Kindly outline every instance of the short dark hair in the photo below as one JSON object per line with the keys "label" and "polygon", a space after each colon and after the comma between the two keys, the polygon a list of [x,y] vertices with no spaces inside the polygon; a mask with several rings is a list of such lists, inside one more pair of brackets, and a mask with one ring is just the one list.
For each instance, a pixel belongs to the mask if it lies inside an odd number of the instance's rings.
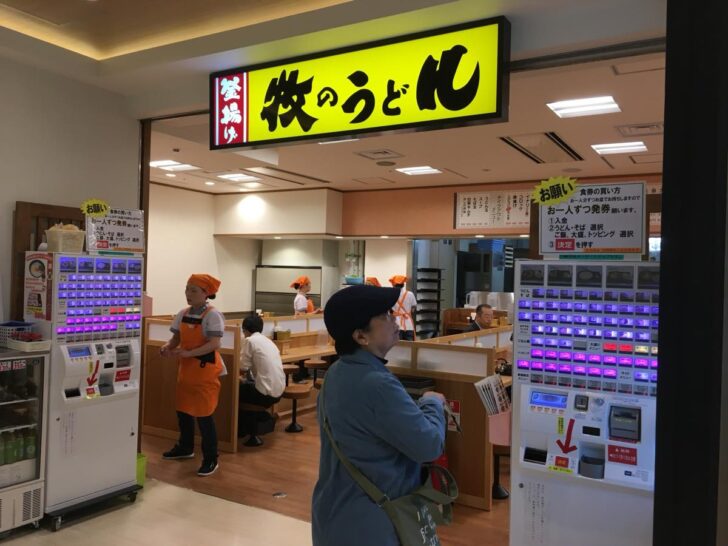
{"label": "short dark hair", "polygon": [[400,283],[398,284],[393,284],[393,287],[396,288],[400,288],[400,289],[404,287],[405,285],[404,283]]}
{"label": "short dark hair", "polygon": [[476,308],[476,313],[479,314],[482,310],[483,309],[492,309],[492,306],[488,304],[479,304]]}
{"label": "short dark hair", "polygon": [[260,316],[256,315],[250,315],[243,320],[242,327],[243,329],[252,333],[259,333],[263,331],[264,322]]}
{"label": "short dark hair", "polygon": [[[334,342],[335,348],[337,355],[341,356],[349,354],[352,354],[361,347],[352,337],[353,331],[345,339],[335,340]],[[361,327],[354,329],[360,329],[364,331],[369,331],[369,321],[367,324]]]}
{"label": "short dark hair", "polygon": [[293,283],[293,288],[297,290],[302,286],[301,283]]}

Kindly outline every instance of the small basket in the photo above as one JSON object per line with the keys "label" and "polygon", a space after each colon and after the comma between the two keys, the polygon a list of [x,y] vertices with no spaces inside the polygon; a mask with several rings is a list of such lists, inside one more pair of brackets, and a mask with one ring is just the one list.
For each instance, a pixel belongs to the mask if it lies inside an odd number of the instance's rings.
{"label": "small basket", "polygon": [[4,346],[9,347],[8,342],[11,338],[12,334],[16,332],[30,332],[32,329],[32,324],[30,323],[19,321],[8,321],[0,324],[0,346]]}
{"label": "small basket", "polygon": [[51,340],[44,340],[27,342],[13,339],[8,339],[6,342],[6,348],[14,349],[23,352],[42,352],[49,351],[51,347]]}
{"label": "small basket", "polygon": [[85,239],[85,231],[55,230],[46,230],[45,232],[49,252],[82,253]]}

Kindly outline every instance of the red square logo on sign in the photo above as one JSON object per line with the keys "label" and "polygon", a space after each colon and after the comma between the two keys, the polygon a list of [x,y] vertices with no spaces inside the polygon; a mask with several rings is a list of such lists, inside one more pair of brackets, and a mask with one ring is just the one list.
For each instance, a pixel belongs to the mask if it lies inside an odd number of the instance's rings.
{"label": "red square logo on sign", "polygon": [[447,400],[448,403],[452,412],[455,413],[460,413],[460,401],[456,400]]}
{"label": "red square logo on sign", "polygon": [[612,445],[608,445],[608,458],[609,462],[631,465],[637,465],[637,449],[629,447],[624,447]]}
{"label": "red square logo on sign", "polygon": [[575,239],[557,239],[555,242],[555,247],[557,251],[570,251],[575,249]]}
{"label": "red square logo on sign", "polygon": [[569,466],[569,459],[565,457],[557,456],[555,458],[555,466],[563,468],[568,468]]}

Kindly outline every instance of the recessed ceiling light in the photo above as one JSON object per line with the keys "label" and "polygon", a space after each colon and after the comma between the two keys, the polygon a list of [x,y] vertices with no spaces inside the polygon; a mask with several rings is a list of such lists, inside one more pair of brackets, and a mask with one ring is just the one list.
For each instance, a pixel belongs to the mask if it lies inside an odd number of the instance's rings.
{"label": "recessed ceiling light", "polygon": [[211,181],[207,181],[206,180],[205,185],[210,186],[214,186],[215,184],[216,183]]}
{"label": "recessed ceiling light", "polygon": [[168,166],[179,165],[179,162],[178,162],[171,160],[157,160],[155,161],[151,161],[149,164],[150,167],[153,167],[158,168]]}
{"label": "recessed ceiling light", "polygon": [[245,174],[241,173],[229,173],[231,174],[218,175],[218,178],[236,182],[249,182],[262,180],[260,178]]}
{"label": "recessed ceiling light", "polygon": [[528,234],[523,234],[519,235],[519,238],[528,238],[531,236]]}
{"label": "recessed ceiling light", "polygon": [[347,139],[333,140],[318,142],[318,144],[323,145],[335,144],[347,142],[357,141],[360,139],[356,138],[345,138]]}
{"label": "recessed ceiling light", "polygon": [[176,176],[176,175],[171,173],[168,173],[164,175],[171,178],[175,178]]}
{"label": "recessed ceiling light", "polygon": [[199,170],[199,167],[188,164],[175,164],[177,165],[162,166],[161,169],[169,171],[184,171]]}
{"label": "recessed ceiling light", "polygon": [[414,167],[408,167],[396,169],[396,171],[409,175],[415,175],[438,174],[442,172],[437,169],[433,168],[429,166],[418,166]]}
{"label": "recessed ceiling light", "polygon": [[637,141],[633,142],[614,143],[591,145],[595,152],[601,155],[632,153],[644,152],[648,150],[643,141]]}
{"label": "recessed ceiling light", "polygon": [[274,239],[279,240],[282,238],[279,236],[275,236]]}
{"label": "recessed ceiling light", "polygon": [[619,106],[611,96],[602,96],[587,98],[561,101],[546,104],[559,118],[566,118],[622,112]]}
{"label": "recessed ceiling light", "polygon": [[343,239],[343,236],[337,236],[334,238],[339,239]]}
{"label": "recessed ceiling light", "polygon": [[475,235],[476,238],[483,238],[486,236],[482,235]]}
{"label": "recessed ceiling light", "polygon": [[256,189],[254,188],[258,188],[262,185],[258,182],[249,182],[244,184],[244,186],[247,188]]}
{"label": "recessed ceiling light", "polygon": [[390,237],[387,235],[383,235],[379,237],[382,239],[387,239]]}

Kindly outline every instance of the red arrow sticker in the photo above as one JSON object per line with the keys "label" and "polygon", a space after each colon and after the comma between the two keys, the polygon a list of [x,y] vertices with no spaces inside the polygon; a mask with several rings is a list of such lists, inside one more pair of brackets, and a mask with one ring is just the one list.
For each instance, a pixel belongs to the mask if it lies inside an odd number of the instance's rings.
{"label": "red arrow sticker", "polygon": [[571,444],[572,435],[575,422],[575,419],[570,419],[567,430],[565,442],[560,441],[562,440],[557,440],[557,444],[563,453],[566,454],[570,453],[576,450],[577,446]]}
{"label": "red arrow sticker", "polygon": [[93,374],[89,377],[87,377],[87,383],[89,387],[93,386],[97,382],[98,378],[99,365],[100,363],[97,359],[95,366],[95,368]]}

